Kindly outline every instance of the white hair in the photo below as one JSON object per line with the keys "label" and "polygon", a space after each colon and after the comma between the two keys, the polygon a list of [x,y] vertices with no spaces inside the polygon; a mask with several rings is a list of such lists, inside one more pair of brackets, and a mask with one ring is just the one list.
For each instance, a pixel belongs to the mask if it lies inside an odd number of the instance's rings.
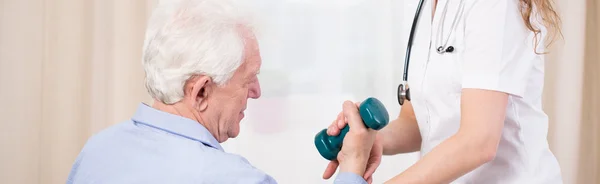
{"label": "white hair", "polygon": [[224,85],[232,76],[235,71],[241,64],[244,56],[245,40],[241,27],[248,30],[252,29],[245,14],[231,1],[227,0],[172,0],[168,1],[160,1],[149,20],[144,42],[142,63],[146,74],[145,85],[150,95],[154,98],[166,104],[172,104],[180,101],[184,95],[184,84],[191,76],[199,74],[209,76],[219,86]]}

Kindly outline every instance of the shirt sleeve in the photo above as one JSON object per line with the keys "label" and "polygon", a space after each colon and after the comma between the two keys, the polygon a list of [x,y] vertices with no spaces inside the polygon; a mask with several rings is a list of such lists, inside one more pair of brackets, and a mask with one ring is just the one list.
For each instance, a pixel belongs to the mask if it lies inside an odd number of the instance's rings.
{"label": "shirt sleeve", "polygon": [[364,178],[354,173],[346,172],[341,172],[343,173],[339,173],[334,181],[334,184],[367,184],[367,183],[364,179]]}
{"label": "shirt sleeve", "polygon": [[462,72],[462,88],[472,88],[498,91],[521,97],[524,95],[527,86],[528,76],[532,69],[533,63],[538,56],[534,54],[533,39],[532,35],[525,26],[519,12],[518,2],[514,1],[500,0],[466,0],[467,4],[471,4],[465,6],[465,48],[463,54],[463,59],[461,68]]}
{"label": "shirt sleeve", "polygon": [[225,154],[223,159],[215,159],[215,162],[211,163],[211,169],[203,172],[209,173],[199,177],[198,183],[228,183],[261,184],[277,184],[277,181],[271,176],[255,167],[245,158],[241,156],[233,154]]}

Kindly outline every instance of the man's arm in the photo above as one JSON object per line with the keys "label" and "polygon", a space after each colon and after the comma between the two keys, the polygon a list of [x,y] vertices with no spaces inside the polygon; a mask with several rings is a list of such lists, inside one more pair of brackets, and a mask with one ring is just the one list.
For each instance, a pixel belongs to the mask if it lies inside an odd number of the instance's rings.
{"label": "man's arm", "polygon": [[336,177],[335,184],[367,184],[366,180],[363,177],[367,169],[368,161],[370,157],[370,153],[375,142],[377,134],[376,130],[369,129],[365,126],[359,113],[358,108],[355,104],[349,101],[346,101],[343,106],[343,115],[348,122],[348,126],[353,127],[350,128],[343,141],[343,146],[337,157],[337,161],[339,162],[340,174]]}
{"label": "man's arm", "polygon": [[[419,129],[411,102],[407,101],[401,108],[401,111],[396,119],[390,122],[386,127],[379,131],[378,136],[383,140],[383,155],[393,155],[403,153],[408,153],[418,151],[420,150],[421,142],[421,137]],[[328,127],[328,135],[333,136],[337,136],[343,128],[347,125],[347,121],[341,113],[340,113],[335,121]]]}
{"label": "man's arm", "polygon": [[354,173],[348,172],[343,172],[339,173],[334,181],[334,184],[367,184],[366,180],[363,177],[358,175]]}
{"label": "man's arm", "polygon": [[[421,141],[421,136],[412,105],[408,100],[402,107],[401,111],[397,119],[390,122],[390,124],[381,130],[379,132],[377,136],[379,140],[376,141],[370,155],[369,164],[367,165],[367,169],[364,176],[368,183],[371,183],[372,177],[371,177],[377,167],[378,167],[381,160],[382,154],[392,155],[417,151],[420,149]],[[348,122],[343,113],[339,113],[337,118],[329,127],[327,133],[331,136],[337,136],[343,127],[347,126]],[[338,164],[337,162],[333,161],[328,166],[324,174],[323,178],[328,179],[333,175]]]}

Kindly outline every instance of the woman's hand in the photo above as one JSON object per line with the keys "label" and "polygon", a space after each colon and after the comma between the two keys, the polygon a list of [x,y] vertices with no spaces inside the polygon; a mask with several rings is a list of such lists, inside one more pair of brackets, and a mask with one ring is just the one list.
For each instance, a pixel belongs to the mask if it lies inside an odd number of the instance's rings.
{"label": "woman's hand", "polygon": [[[383,149],[382,138],[377,134],[375,130],[369,129],[365,126],[359,114],[358,109],[359,103],[353,104],[349,102],[344,103],[344,108],[343,112],[339,113],[336,120],[330,125],[327,131],[328,135],[335,136],[339,134],[341,129],[342,129],[349,124],[351,128],[344,140],[342,150],[338,155],[338,159],[330,162],[325,171],[323,177],[325,179],[329,179],[335,172],[337,167],[340,166],[340,171],[351,172],[352,168],[357,167],[359,173],[354,173],[361,175],[368,183],[372,183],[372,176],[375,171],[381,162]],[[366,161],[361,159],[366,158]]]}

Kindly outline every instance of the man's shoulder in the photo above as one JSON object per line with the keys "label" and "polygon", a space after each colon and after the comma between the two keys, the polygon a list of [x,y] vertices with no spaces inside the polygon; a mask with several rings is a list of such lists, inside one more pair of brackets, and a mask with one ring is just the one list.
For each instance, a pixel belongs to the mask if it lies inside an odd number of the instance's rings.
{"label": "man's shoulder", "polygon": [[130,119],[126,121],[119,122],[117,123],[109,126],[97,132],[90,136],[86,142],[84,149],[91,146],[92,147],[98,144],[100,144],[115,141],[119,141],[121,137],[127,134],[129,127],[133,125],[133,123]]}
{"label": "man's shoulder", "polygon": [[196,179],[203,181],[212,181],[218,183],[254,183],[275,184],[276,182],[270,175],[252,165],[245,157],[237,154],[229,153],[214,149],[204,150],[204,152],[210,154],[203,154],[207,157],[194,157],[193,162],[188,163],[190,164],[203,167],[200,169],[203,174],[198,175],[198,171],[190,174],[196,176]]}
{"label": "man's shoulder", "polygon": [[90,136],[85,143],[82,148],[75,161],[74,170],[77,165],[78,167],[80,163],[84,158],[87,160],[110,159],[110,156],[104,153],[113,152],[127,146],[123,138],[127,133],[128,126],[130,126],[132,122],[130,121],[124,121],[116,124],[111,125],[100,131]]}
{"label": "man's shoulder", "polygon": [[120,179],[138,176],[141,180],[143,175],[151,183],[162,181],[169,183],[173,181],[180,183],[258,183],[271,184],[276,183],[274,179],[264,172],[256,168],[245,158],[239,155],[225,152],[198,142],[148,128],[144,127],[137,127],[132,121],[125,121],[106,128],[91,137],[85,145],[74,166],[70,177],[75,181],[84,176],[94,179],[109,180],[118,183]]}

